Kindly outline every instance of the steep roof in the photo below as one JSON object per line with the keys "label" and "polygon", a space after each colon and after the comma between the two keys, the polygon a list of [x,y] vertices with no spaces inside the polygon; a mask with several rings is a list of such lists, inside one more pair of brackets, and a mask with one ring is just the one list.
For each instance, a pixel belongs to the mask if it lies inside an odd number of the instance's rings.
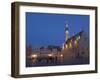
{"label": "steep roof", "polygon": [[82,33],[83,35],[83,30],[81,31],[68,39],[66,42],[67,43],[68,43],[72,40],[76,40],[79,35],[81,38]]}

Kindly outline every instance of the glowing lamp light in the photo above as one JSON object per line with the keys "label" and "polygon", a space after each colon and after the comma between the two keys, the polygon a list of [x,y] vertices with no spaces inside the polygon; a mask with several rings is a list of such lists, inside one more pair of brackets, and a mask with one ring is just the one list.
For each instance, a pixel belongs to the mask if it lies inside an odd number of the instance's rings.
{"label": "glowing lamp light", "polygon": [[49,57],[53,56],[51,55],[53,54],[48,54]]}
{"label": "glowing lamp light", "polygon": [[37,56],[38,55],[34,54],[30,56],[33,58],[37,58]]}
{"label": "glowing lamp light", "polygon": [[59,55],[62,57],[63,57],[63,54]]}

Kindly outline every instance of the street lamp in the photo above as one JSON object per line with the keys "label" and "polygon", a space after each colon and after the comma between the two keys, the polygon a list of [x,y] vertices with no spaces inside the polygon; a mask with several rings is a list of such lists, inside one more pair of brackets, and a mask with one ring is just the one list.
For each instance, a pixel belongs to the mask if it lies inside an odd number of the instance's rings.
{"label": "street lamp", "polygon": [[37,55],[36,54],[32,54],[31,57],[32,58],[37,58]]}
{"label": "street lamp", "polygon": [[51,55],[53,54],[48,54],[49,57],[53,56]]}
{"label": "street lamp", "polygon": [[59,55],[62,57],[63,57],[63,54]]}

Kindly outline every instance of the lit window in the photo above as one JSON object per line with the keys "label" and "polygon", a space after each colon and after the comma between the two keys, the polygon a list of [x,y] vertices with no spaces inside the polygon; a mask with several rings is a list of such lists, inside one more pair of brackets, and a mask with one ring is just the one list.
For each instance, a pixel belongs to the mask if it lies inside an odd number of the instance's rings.
{"label": "lit window", "polygon": [[70,41],[69,46],[69,48],[72,48],[72,45]]}
{"label": "lit window", "polygon": [[66,48],[68,48],[68,45],[66,43]]}
{"label": "lit window", "polygon": [[77,38],[80,39],[80,36]]}
{"label": "lit window", "polygon": [[77,42],[77,41],[75,40],[74,42],[76,46]]}
{"label": "lit window", "polygon": [[77,39],[78,41],[80,38],[80,36],[78,36]]}
{"label": "lit window", "polygon": [[74,42],[76,49],[78,46],[78,44],[76,39]]}

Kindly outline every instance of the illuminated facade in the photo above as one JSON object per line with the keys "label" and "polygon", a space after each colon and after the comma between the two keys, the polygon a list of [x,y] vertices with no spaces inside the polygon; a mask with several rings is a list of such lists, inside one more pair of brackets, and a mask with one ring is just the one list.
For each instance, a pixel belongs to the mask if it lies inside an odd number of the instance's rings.
{"label": "illuminated facade", "polygon": [[65,43],[65,45],[68,47],[64,47],[67,49],[68,48],[78,48],[79,44],[80,40],[81,42],[81,36],[82,38],[83,31],[80,31],[80,32],[69,38]]}
{"label": "illuminated facade", "polygon": [[68,23],[68,21],[66,21],[65,32],[65,42],[63,43],[62,50],[69,48],[76,47],[77,48],[78,47],[78,43],[80,39],[83,32],[84,31],[81,31],[73,36],[69,38]]}
{"label": "illuminated facade", "polygon": [[68,39],[69,38],[68,25],[68,21],[66,21],[65,32],[65,42],[63,43],[62,50],[64,50],[65,48],[69,48],[68,47],[65,43]]}

